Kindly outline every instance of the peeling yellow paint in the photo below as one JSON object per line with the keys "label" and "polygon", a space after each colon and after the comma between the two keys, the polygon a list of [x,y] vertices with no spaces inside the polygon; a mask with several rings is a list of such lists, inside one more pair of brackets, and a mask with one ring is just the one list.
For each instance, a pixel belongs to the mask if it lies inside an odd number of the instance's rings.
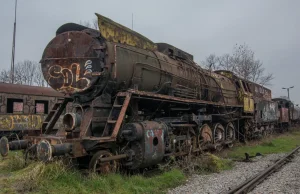
{"label": "peeling yellow paint", "polygon": [[0,115],[0,131],[7,130],[37,130],[41,128],[43,120],[44,120],[45,116],[46,115]]}
{"label": "peeling yellow paint", "polygon": [[138,33],[124,26],[113,21],[112,20],[101,15],[96,13],[96,15],[98,19],[99,30],[102,36],[109,41],[119,43],[126,44],[137,47],[145,49],[154,50],[157,48],[156,44],[152,42],[152,41]]}

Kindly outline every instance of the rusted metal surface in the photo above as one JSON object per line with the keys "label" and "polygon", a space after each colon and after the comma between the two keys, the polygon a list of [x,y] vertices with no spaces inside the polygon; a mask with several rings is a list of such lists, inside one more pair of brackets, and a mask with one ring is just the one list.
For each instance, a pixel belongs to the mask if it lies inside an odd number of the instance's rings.
{"label": "rusted metal surface", "polygon": [[[189,99],[196,99],[220,104],[239,105],[236,95],[236,89],[231,80],[224,76],[203,70],[188,58],[177,59],[174,54],[170,53],[166,54],[156,51],[142,49],[140,46],[132,47],[117,41],[110,42],[106,40],[104,45],[104,40],[99,40],[96,33],[84,30],[82,31],[68,31],[58,34],[47,46],[45,50],[41,61],[43,74],[51,87],[58,91],[72,95],[76,93],[89,92],[97,85],[97,90],[100,92],[105,87],[105,83],[103,79],[104,72],[112,70],[113,73],[109,75],[108,80],[115,80],[115,88],[131,88],[149,92],[156,91],[161,94],[174,94],[171,96]],[[103,21],[99,22],[100,29],[116,29],[120,30],[120,26],[111,21],[99,16]],[[106,36],[118,38],[118,34],[109,34],[102,32],[102,37],[107,38]],[[92,76],[92,72],[99,72],[99,76]],[[100,77],[100,82],[96,82]],[[104,26],[109,25],[110,27]]]}
{"label": "rusted metal surface", "polygon": [[236,95],[239,100],[243,102],[243,106],[245,114],[246,113],[254,113],[254,105],[253,92],[250,86],[252,83],[237,76],[232,72],[224,70],[217,70],[219,71],[214,71],[218,74],[225,76],[233,81],[234,84],[237,89],[237,93]]}
{"label": "rusted metal surface", "polygon": [[84,156],[88,154],[84,148],[84,146],[82,144],[82,139],[79,140],[81,141],[73,141],[72,144],[72,156],[75,157],[79,157]]}
{"label": "rusted metal surface", "polygon": [[103,66],[101,62],[101,49],[102,47],[99,41],[98,41],[91,36],[84,32],[71,31],[73,32],[66,32],[58,35],[49,43],[44,51],[43,56],[41,61],[43,74],[49,85],[54,89],[60,92],[67,94],[71,94],[84,91],[88,89],[94,85],[102,71]]}
{"label": "rusted metal surface", "polygon": [[[149,166],[155,164],[159,162],[163,159],[165,152],[165,142],[164,138],[166,131],[167,133],[167,128],[164,124],[152,121],[146,121],[138,123],[133,123],[126,125],[123,132],[129,134],[124,136],[128,140],[133,140],[135,147],[131,146],[131,148],[135,154],[140,156],[132,160],[132,164],[129,168],[134,169]],[[127,133],[130,132],[130,134]]]}
{"label": "rusted metal surface", "polygon": [[165,147],[164,136],[166,129],[166,127],[158,123],[153,122],[148,122],[141,123],[143,126],[145,131],[143,132],[145,133],[144,138],[144,152],[144,166],[149,166],[152,164],[159,163],[163,158],[165,151]]}
{"label": "rusted metal surface", "polygon": [[[116,160],[121,159],[122,157],[120,158],[121,155],[113,156],[113,154],[106,150],[101,150],[96,153],[95,153],[90,161],[89,166],[89,168],[92,172],[97,173],[106,174],[111,173],[115,173],[117,169],[117,164]],[[126,157],[126,154],[125,154],[123,158]]]}
{"label": "rusted metal surface", "polygon": [[[115,57],[114,69],[117,80],[117,84],[119,84],[126,88],[137,89],[141,91],[146,91],[158,94],[165,94],[177,97],[189,99],[197,99],[210,102],[230,104],[238,104],[236,96],[236,90],[234,86],[230,85],[230,80],[223,76],[212,73],[209,73],[202,69],[193,62],[188,60],[179,62],[172,57],[156,51],[154,52],[128,46],[124,45],[116,44],[115,50],[108,49],[108,53],[113,52]],[[226,79],[227,83],[222,84],[222,79]],[[112,47],[109,42],[107,45],[108,48]],[[132,57],[127,57],[129,55]]]}
{"label": "rusted metal surface", "polygon": [[253,94],[254,99],[260,99],[264,100],[271,101],[272,97],[271,92],[271,90],[267,88],[253,82],[246,80],[243,79],[235,75],[233,72],[225,70],[219,70],[214,72],[221,74],[231,79],[240,80],[246,83],[241,85],[241,87],[242,87],[247,90],[248,90],[249,93]]}
{"label": "rusted metal surface", "polygon": [[256,119],[257,123],[272,122],[274,122],[278,120],[277,114],[278,108],[278,106],[276,102],[270,101],[265,101],[261,100],[263,101],[259,101],[256,106]]}
{"label": "rusted metal surface", "polygon": [[233,73],[229,71],[221,70],[217,71],[216,72],[234,80],[236,85],[239,89],[239,98],[244,100],[244,108],[245,112],[254,112],[254,104],[258,103],[261,101],[271,101],[272,97],[271,90],[258,84],[252,82],[244,79],[240,78]]}
{"label": "rusted metal surface", "polygon": [[[111,136],[112,138],[116,138],[119,132],[120,127],[124,119],[124,117],[125,115],[130,101],[131,95],[130,93],[124,93],[125,99],[118,117],[116,124],[114,128]],[[120,95],[119,93],[118,95]]]}
{"label": "rusted metal surface", "polygon": [[93,111],[92,109],[90,109],[86,110],[86,111],[83,116],[84,116],[80,126],[80,137],[85,137],[87,134],[89,130],[91,123],[92,119]]}
{"label": "rusted metal surface", "polygon": [[[219,106],[227,106],[240,107],[244,107],[241,105],[236,105],[221,103],[217,103],[200,100],[188,99],[176,97],[166,95],[156,94],[154,93],[141,91],[137,90],[129,89],[128,92],[138,95],[143,96],[149,97],[153,97],[157,98],[164,99],[172,101],[177,101],[187,103],[203,104],[207,104]],[[153,100],[155,100],[154,98]]]}
{"label": "rusted metal surface", "polygon": [[289,121],[289,109],[287,108],[279,108],[280,114],[279,122],[282,123],[288,123]]}
{"label": "rusted metal surface", "polygon": [[277,103],[278,107],[278,114],[277,114],[279,118],[279,123],[289,123],[289,122],[291,118],[290,111],[289,111],[292,106],[292,104],[290,100],[282,98],[276,98],[272,99],[272,100]]}
{"label": "rusted metal surface", "polygon": [[267,88],[257,84],[253,83],[251,83],[251,90],[255,98],[258,98],[264,100],[271,101],[272,97],[271,90]]}
{"label": "rusted metal surface", "polygon": [[198,146],[200,147],[208,144],[213,143],[213,132],[209,125],[207,124],[203,124],[205,125],[202,125],[199,129],[198,141],[200,145]]}

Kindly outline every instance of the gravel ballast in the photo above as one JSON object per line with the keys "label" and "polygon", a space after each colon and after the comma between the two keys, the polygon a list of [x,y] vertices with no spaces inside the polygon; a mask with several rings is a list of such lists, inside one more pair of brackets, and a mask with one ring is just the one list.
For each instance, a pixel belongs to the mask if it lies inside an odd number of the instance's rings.
{"label": "gravel ballast", "polygon": [[[236,162],[234,168],[230,170],[224,171],[220,173],[215,173],[207,175],[193,175],[188,179],[186,184],[175,188],[168,191],[169,194],[174,193],[174,194],[189,193],[208,193],[212,194],[219,193],[224,193],[229,190],[240,184],[247,179],[252,177],[261,171],[265,169],[285,155],[286,154],[271,154],[266,156],[254,158],[252,162]],[[295,183],[297,179],[300,181],[299,174],[300,165],[300,161],[298,161],[298,168],[294,167],[291,167],[291,172],[299,171],[294,175],[294,180],[292,175],[289,175],[294,182],[289,183],[291,184],[299,186],[300,183]],[[260,190],[254,191],[254,193],[264,193],[267,191],[269,192],[268,188],[274,188],[271,184],[270,186],[262,186]],[[282,182],[282,184],[287,181],[277,178],[277,183]],[[273,191],[284,190],[284,189],[278,186],[278,190]],[[292,165],[291,163],[287,165]],[[288,173],[286,176],[289,176]],[[282,178],[285,179],[286,177]],[[259,189],[260,187],[256,188]]]}
{"label": "gravel ballast", "polygon": [[300,153],[298,152],[292,160],[280,169],[279,170],[279,171],[274,173],[265,180],[252,191],[251,194],[264,193],[282,193],[295,194],[299,194],[300,192]]}

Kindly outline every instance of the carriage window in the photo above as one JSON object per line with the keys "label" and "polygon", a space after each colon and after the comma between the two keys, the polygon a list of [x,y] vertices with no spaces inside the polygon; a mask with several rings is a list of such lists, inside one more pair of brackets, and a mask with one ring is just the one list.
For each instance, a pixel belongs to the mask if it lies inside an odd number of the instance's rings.
{"label": "carriage window", "polygon": [[38,100],[36,100],[35,103],[35,113],[38,114],[48,114],[48,101]]}
{"label": "carriage window", "polygon": [[8,98],[7,101],[7,113],[23,113],[23,99],[18,99]]}

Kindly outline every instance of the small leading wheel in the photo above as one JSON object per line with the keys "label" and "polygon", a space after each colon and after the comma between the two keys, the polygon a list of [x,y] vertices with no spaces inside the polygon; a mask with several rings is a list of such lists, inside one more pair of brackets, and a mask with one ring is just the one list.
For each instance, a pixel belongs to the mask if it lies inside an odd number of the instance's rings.
{"label": "small leading wheel", "polygon": [[101,161],[101,159],[113,156],[109,151],[101,150],[95,153],[90,161],[89,166],[90,171],[96,173],[104,174],[115,173],[117,169],[117,163],[115,160],[104,162]]}

